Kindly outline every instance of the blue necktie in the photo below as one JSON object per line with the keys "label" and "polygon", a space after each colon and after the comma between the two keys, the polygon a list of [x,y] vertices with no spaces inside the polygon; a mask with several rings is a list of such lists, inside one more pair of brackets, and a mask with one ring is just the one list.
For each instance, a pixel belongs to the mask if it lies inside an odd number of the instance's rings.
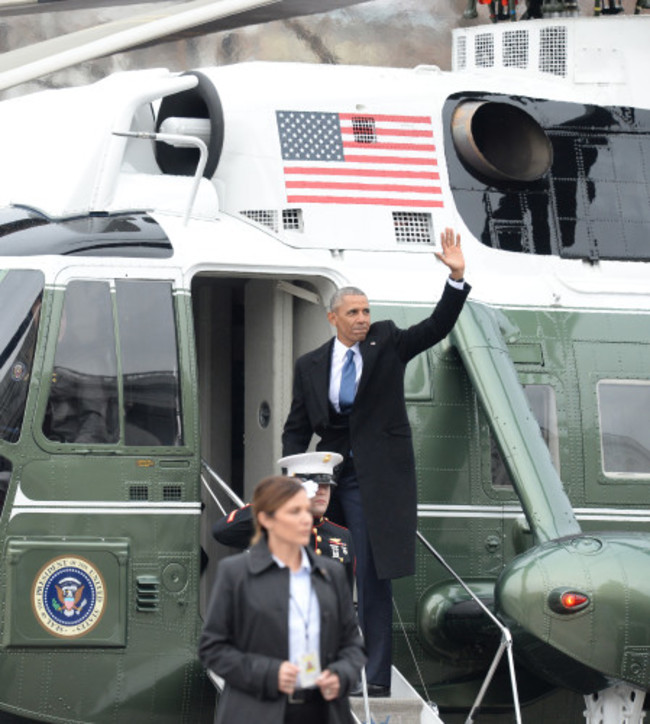
{"label": "blue necktie", "polygon": [[345,414],[349,413],[353,403],[355,395],[356,379],[356,368],[354,360],[354,351],[350,348],[346,353],[346,358],[342,370],[339,397],[339,405],[341,413]]}

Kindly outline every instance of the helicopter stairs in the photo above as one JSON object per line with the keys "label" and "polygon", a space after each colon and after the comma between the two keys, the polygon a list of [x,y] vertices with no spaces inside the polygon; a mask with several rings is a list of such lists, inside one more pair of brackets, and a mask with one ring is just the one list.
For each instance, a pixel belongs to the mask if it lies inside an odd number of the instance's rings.
{"label": "helicopter stairs", "polygon": [[434,704],[428,704],[393,665],[391,681],[391,697],[377,698],[350,697],[352,713],[359,724],[443,724],[438,715],[437,708]]}

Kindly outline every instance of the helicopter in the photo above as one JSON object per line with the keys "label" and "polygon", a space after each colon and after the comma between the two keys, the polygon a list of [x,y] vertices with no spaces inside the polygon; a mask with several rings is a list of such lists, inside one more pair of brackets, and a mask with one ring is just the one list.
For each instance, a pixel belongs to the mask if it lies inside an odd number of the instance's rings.
{"label": "helicopter", "polygon": [[[226,482],[244,500],[281,455],[280,435],[290,402],[293,361],[332,335],[323,310],[333,291],[352,282],[367,291],[374,317],[406,326],[426,317],[446,281],[434,257],[438,232],[450,225],[460,233],[473,289],[470,301],[448,340],[409,363],[405,385],[418,471],[418,534],[443,557],[471,593],[423,545],[414,577],[395,581],[395,666],[451,723],[475,702],[500,640],[484,607],[511,631],[522,714],[528,721],[571,721],[608,712],[609,721],[641,721],[645,694],[650,688],[647,562],[650,554],[649,299],[650,100],[646,86],[648,16],[564,17],[454,30],[451,71],[254,62],[174,73],[160,68],[113,74],[92,85],[30,94],[0,102],[0,257],[0,440],[2,644],[0,648],[0,710],[50,722],[211,722],[218,694],[195,654],[206,600],[222,550],[209,534]],[[8,88],[55,67],[151,40],[170,28],[142,23],[142,34],[112,35],[91,49],[80,35],[0,59],[0,88]],[[515,698],[502,666],[484,695],[481,711],[493,721],[510,721]],[[234,14],[261,4],[233,2],[212,9]]]}

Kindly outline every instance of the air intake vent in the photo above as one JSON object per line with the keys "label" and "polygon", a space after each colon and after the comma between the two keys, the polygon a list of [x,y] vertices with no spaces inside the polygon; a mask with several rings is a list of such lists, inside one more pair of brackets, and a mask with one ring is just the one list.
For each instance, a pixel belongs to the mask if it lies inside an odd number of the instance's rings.
{"label": "air intake vent", "polygon": [[565,26],[555,26],[540,29],[540,41],[539,70],[545,72],[561,76],[566,76],[567,72],[566,67],[567,45],[567,31]]}
{"label": "air intake vent", "polygon": [[456,51],[456,69],[460,70],[464,70],[467,65],[467,39],[464,35],[457,38]]}
{"label": "air intake vent", "polygon": [[182,500],[182,485],[165,485],[163,488],[163,501],[178,501]]}
{"label": "air intake vent", "polygon": [[136,583],[136,607],[137,611],[146,612],[154,612],[159,609],[160,601],[159,593],[160,591],[160,581],[157,576],[147,575],[137,576]]}
{"label": "air intake vent", "polygon": [[282,222],[284,230],[298,231],[302,232],[304,228],[303,223],[303,215],[301,209],[284,209],[282,212]]}
{"label": "air intake vent", "polygon": [[275,210],[242,210],[240,214],[263,226],[267,227],[276,233],[278,232],[278,212]]}
{"label": "air intake vent", "polygon": [[148,486],[145,484],[133,484],[129,486],[129,500],[134,501],[145,501],[149,499],[149,495]]}
{"label": "air intake vent", "polygon": [[395,231],[395,238],[398,243],[417,244],[424,244],[431,245],[433,242],[433,232],[431,215],[427,213],[415,212],[392,212]]}
{"label": "air intake vent", "polygon": [[503,67],[514,67],[524,69],[528,68],[529,48],[529,34],[527,30],[518,30],[503,33]]}
{"label": "air intake vent", "polygon": [[492,34],[482,33],[475,36],[475,63],[477,67],[493,67],[495,55],[494,52],[494,38]]}
{"label": "air intake vent", "polygon": [[377,140],[375,124],[375,119],[371,117],[356,116],[352,118],[352,129],[355,143],[362,143],[366,144],[371,143],[375,143]]}

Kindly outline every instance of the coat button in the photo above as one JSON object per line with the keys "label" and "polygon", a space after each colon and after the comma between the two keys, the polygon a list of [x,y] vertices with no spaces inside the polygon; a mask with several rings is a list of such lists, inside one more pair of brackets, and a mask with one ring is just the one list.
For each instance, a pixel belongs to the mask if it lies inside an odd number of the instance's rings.
{"label": "coat button", "polygon": [[318,549],[314,552],[318,555],[322,555],[322,551],[319,549]]}

